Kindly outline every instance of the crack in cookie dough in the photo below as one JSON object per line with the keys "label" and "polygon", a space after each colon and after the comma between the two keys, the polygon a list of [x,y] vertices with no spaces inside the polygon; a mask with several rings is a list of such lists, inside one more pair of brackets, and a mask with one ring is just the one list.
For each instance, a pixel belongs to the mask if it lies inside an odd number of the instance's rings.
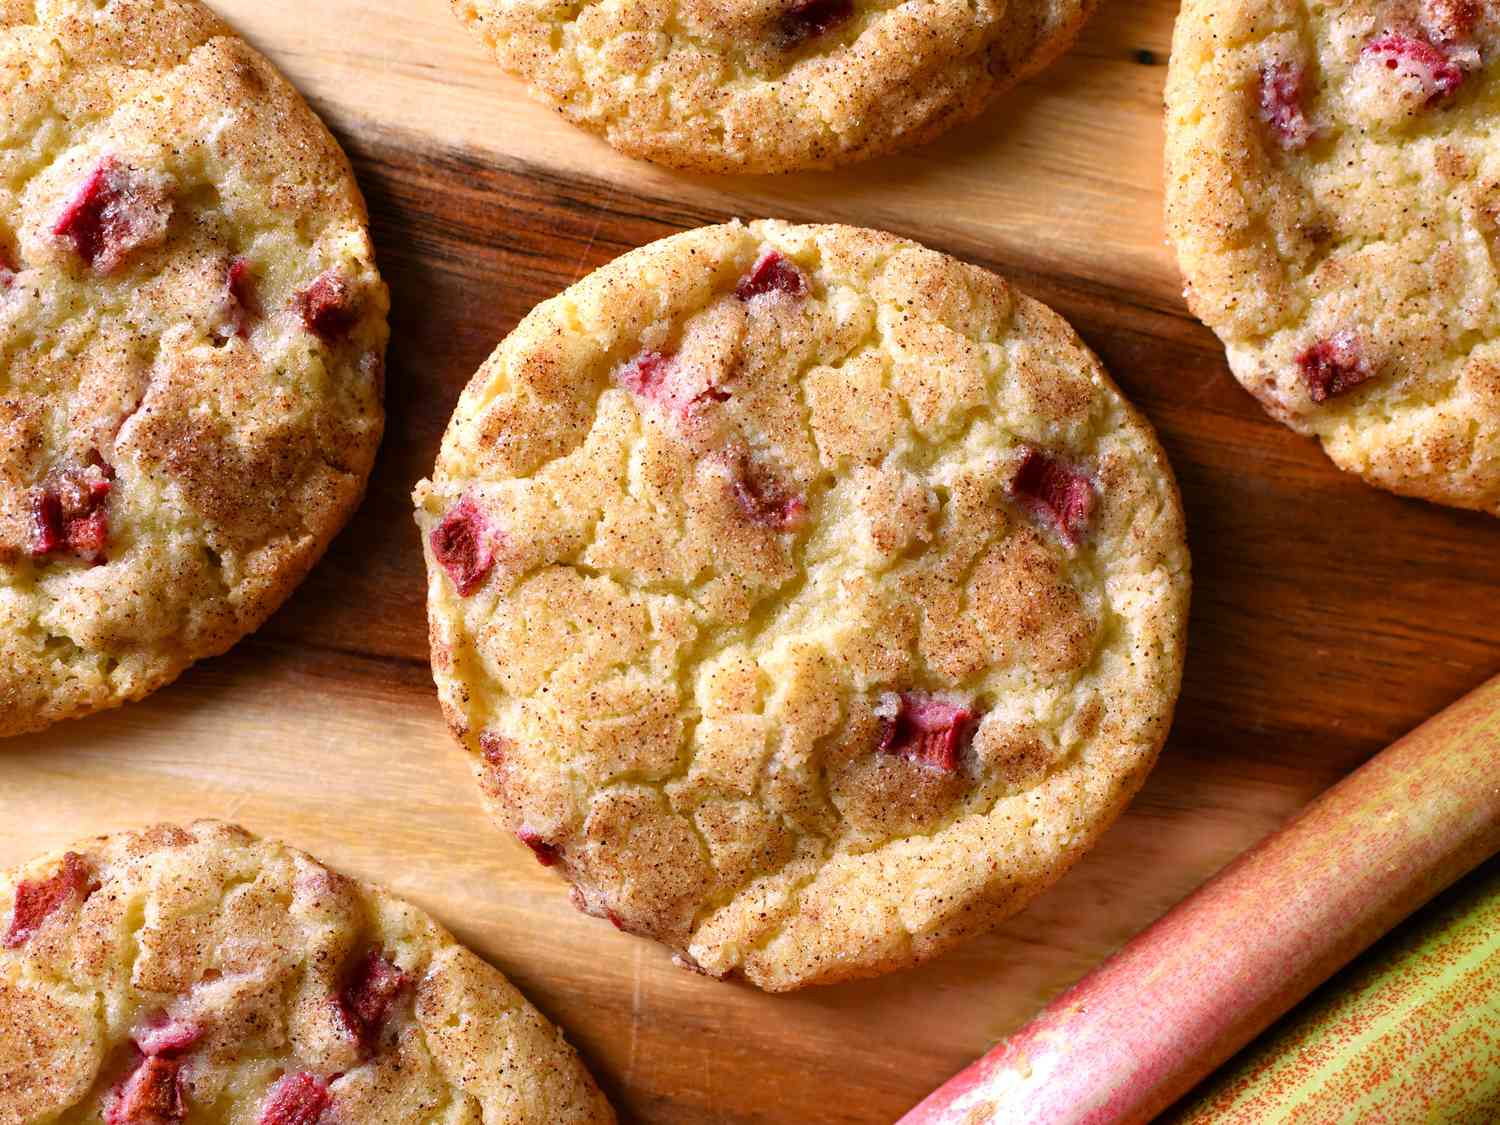
{"label": "crack in cookie dough", "polygon": [[1500,8],[1478,0],[1357,0],[1313,7],[1300,0],[1259,0],[1251,5],[1189,0],[1178,19],[1168,86],[1167,218],[1193,310],[1224,342],[1232,372],[1276,419],[1319,440],[1336,465],[1394,492],[1500,515],[1500,276],[1496,270],[1500,182],[1493,71],[1500,44]]}
{"label": "crack in cookie dough", "polygon": [[380,435],[387,296],[374,264],[365,209],[347,162],[321,123],[266,61],[192,0],[63,1],[0,19],[0,428],[0,735],[18,733],[143,696],[260,625],[319,557],[363,493]]}
{"label": "crack in cookie dough", "polygon": [[1067,47],[1094,6],[1094,0],[925,0],[597,0],[584,4],[554,0],[452,0],[455,13],[481,36],[503,66],[527,80],[537,96],[631,155],[693,170],[767,172],[835,165],[922,143],[979,112],[996,95],[1047,64]]}
{"label": "crack in cookie dough", "polygon": [[694,230],[630,253],[532,311],[475,376],[459,401],[432,475],[414,496],[428,557],[433,669],[443,706],[495,815],[572,881],[579,907],[671,946],[694,967],[780,989],[885,971],[926,958],[1024,904],[1081,855],[1136,790],[1164,739],[1179,684],[1189,582],[1181,510],[1171,473],[1151,431],[1064,322],[993,275],[877,231],[758,222]]}
{"label": "crack in cookie dough", "polygon": [[[344,1121],[548,1123],[613,1122],[612,1112],[571,1048],[504,978],[416,908],[326,868],[307,855],[226,825],[203,820],[184,830],[170,825],[100,838],[0,877],[0,918],[26,935],[0,946],[0,1125],[42,1125],[105,1120],[114,1125],[245,1123],[276,1125],[316,1120],[324,1108]],[[79,885],[54,903],[36,890],[76,871]]]}

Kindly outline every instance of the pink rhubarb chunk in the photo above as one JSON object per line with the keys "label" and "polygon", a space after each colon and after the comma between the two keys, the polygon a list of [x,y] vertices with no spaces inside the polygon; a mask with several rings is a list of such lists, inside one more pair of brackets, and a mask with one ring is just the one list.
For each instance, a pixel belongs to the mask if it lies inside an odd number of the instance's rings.
{"label": "pink rhubarb chunk", "polygon": [[1095,497],[1093,486],[1088,477],[1045,451],[1032,447],[1027,449],[1009,485],[1010,495],[1036,517],[1052,526],[1064,543],[1070,547],[1077,546],[1086,528],[1094,507]]}
{"label": "pink rhubarb chunk", "polygon": [[1363,48],[1362,57],[1377,61],[1390,71],[1415,78],[1427,93],[1426,103],[1431,106],[1453,92],[1463,83],[1464,70],[1443,51],[1429,42],[1406,34],[1392,32],[1374,39]]}
{"label": "pink rhubarb chunk", "polygon": [[358,319],[355,296],[347,280],[334,269],[329,269],[319,276],[296,296],[296,306],[308,331],[327,342],[336,342],[349,334]]}
{"label": "pink rhubarb chunk", "polygon": [[795,0],[779,19],[780,35],[785,45],[791,46],[822,35],[850,19],[854,14],[853,0]]}
{"label": "pink rhubarb chunk", "polygon": [[968,707],[921,692],[887,693],[877,710],[882,719],[880,752],[896,755],[948,773],[958,771],[961,753],[972,731],[976,716]]}
{"label": "pink rhubarb chunk", "polygon": [[669,417],[681,422],[694,411],[729,399],[729,393],[720,387],[700,381],[694,383],[690,372],[685,372],[677,362],[675,355],[647,348],[618,370],[616,381],[632,394],[660,408]]}
{"label": "pink rhubarb chunk", "polygon": [[751,269],[736,286],[735,295],[739,300],[747,302],[756,297],[769,293],[783,293],[793,297],[800,297],[806,294],[808,288],[806,279],[796,265],[777,251],[769,250],[763,253]]}
{"label": "pink rhubarb chunk", "polygon": [[359,962],[354,973],[335,1002],[347,1032],[363,1050],[370,1050],[378,1039],[392,1006],[409,981],[408,977],[378,949],[373,949]]}
{"label": "pink rhubarb chunk", "polygon": [[41,558],[58,553],[70,552],[99,564],[104,561],[103,553],[109,534],[108,500],[113,488],[114,471],[95,451],[91,451],[86,466],[52,473],[32,495],[33,534],[32,557]]}
{"label": "pink rhubarb chunk", "polygon": [[143,1056],[122,1084],[113,1092],[105,1116],[106,1125],[172,1125],[185,1119],[186,1111],[180,1080],[180,1063],[169,1059]]}
{"label": "pink rhubarb chunk", "polygon": [[1297,356],[1296,360],[1313,401],[1318,404],[1348,392],[1372,378],[1374,373],[1361,351],[1358,340],[1352,332],[1346,330],[1337,333],[1329,339],[1317,342]]}
{"label": "pink rhubarb chunk", "polygon": [[3,944],[5,948],[18,948],[28,941],[48,917],[67,907],[78,907],[92,890],[89,870],[85,860],[76,853],[69,852],[64,855],[60,869],[47,879],[24,881],[17,887],[11,920]]}
{"label": "pink rhubarb chunk", "polygon": [[261,1107],[257,1119],[258,1125],[316,1125],[323,1114],[332,1104],[332,1097],[325,1082],[308,1071],[282,1076],[271,1089]]}
{"label": "pink rhubarb chunk", "polygon": [[1260,106],[1262,118],[1276,135],[1282,147],[1290,151],[1304,148],[1314,136],[1315,131],[1307,119],[1303,107],[1305,79],[1305,69],[1300,65],[1284,60],[1266,66],[1261,73]]}
{"label": "pink rhubarb chunk", "polygon": [[485,515],[471,499],[466,497],[451,509],[431,534],[429,541],[435,558],[448,574],[460,596],[467,597],[480,587],[494,564],[495,536]]}
{"label": "pink rhubarb chunk", "polygon": [[774,478],[747,460],[743,460],[737,465],[734,483],[735,495],[741,509],[751,521],[775,531],[795,530],[806,521],[806,502],[802,497],[791,494]]}
{"label": "pink rhubarb chunk", "polygon": [[540,864],[545,867],[555,866],[560,860],[560,851],[556,846],[544,840],[542,836],[533,830],[524,827],[517,832],[517,838],[531,850]]}
{"label": "pink rhubarb chunk", "polygon": [[159,244],[165,239],[173,204],[160,182],[108,155],[97,164],[51,228],[54,236],[71,245],[80,258],[98,275],[105,276],[117,271],[134,251]]}
{"label": "pink rhubarb chunk", "polygon": [[172,1056],[187,1050],[202,1038],[203,1032],[199,1026],[188,1021],[176,1019],[160,1011],[149,1018],[132,1033],[132,1039],[142,1054],[149,1057]]}
{"label": "pink rhubarb chunk", "polygon": [[226,340],[232,337],[246,338],[252,322],[261,315],[262,311],[258,298],[254,276],[247,258],[235,257],[230,262],[226,272],[223,321],[218,331],[219,338]]}

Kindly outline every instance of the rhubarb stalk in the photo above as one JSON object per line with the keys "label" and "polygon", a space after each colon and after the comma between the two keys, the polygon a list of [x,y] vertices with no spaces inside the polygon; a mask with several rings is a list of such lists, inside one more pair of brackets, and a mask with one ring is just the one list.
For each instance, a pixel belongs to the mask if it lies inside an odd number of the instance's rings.
{"label": "rhubarb stalk", "polygon": [[904,1116],[900,1125],[1132,1125],[1149,1121],[1391,927],[1500,848],[1500,684],[1497,677],[1393,745],[1315,801],[1293,821],[1246,852],[1015,1033]]}

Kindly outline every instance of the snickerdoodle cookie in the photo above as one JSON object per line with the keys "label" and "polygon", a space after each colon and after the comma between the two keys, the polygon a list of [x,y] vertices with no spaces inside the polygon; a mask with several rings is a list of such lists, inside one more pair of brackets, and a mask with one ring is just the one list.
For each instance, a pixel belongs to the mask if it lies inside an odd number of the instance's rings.
{"label": "snickerdoodle cookie", "polygon": [[433,665],[443,704],[496,816],[572,882],[581,908],[674,947],[691,966],[779,990],[909,966],[1004,918],[1053,881],[1097,838],[1139,786],[1165,737],[1180,681],[1189,581],[1182,514],[1173,477],[1153,434],[1065,322],[994,275],[886,233],[762,222],[696,229],[627,254],[531,312],[474,377],[457,406],[432,476],[415,495],[428,558]]}
{"label": "snickerdoodle cookie", "polygon": [[363,202],[343,153],[309,108],[268,63],[194,0],[57,0],[44,4],[0,4],[0,735],[23,732],[141,697],[260,625],[318,559],[363,493],[380,435],[387,298],[374,264]]}

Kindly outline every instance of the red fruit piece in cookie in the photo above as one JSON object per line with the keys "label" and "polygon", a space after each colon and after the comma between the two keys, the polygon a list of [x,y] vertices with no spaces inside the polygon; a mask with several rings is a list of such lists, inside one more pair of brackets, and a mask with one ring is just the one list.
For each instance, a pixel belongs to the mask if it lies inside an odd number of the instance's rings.
{"label": "red fruit piece in cookie", "polygon": [[1305,68],[1299,64],[1283,60],[1265,66],[1261,73],[1260,102],[1261,117],[1268,124],[1283,148],[1290,151],[1304,148],[1314,136],[1315,130],[1306,118],[1303,106],[1305,91]]}
{"label": "red fruit piece in cookie", "polygon": [[175,1055],[190,1048],[202,1038],[203,1032],[201,1027],[189,1021],[176,1019],[163,1012],[158,1012],[146,1020],[132,1034],[132,1040],[143,1055],[150,1057]]}
{"label": "red fruit piece in cookie", "polygon": [[256,289],[255,279],[247,259],[240,255],[231,260],[226,271],[223,320],[216,333],[220,339],[226,340],[232,337],[245,338],[248,334],[250,325],[262,312]]}
{"label": "red fruit piece in cookie", "polygon": [[545,841],[541,835],[530,829],[524,827],[517,832],[517,838],[531,850],[540,864],[545,867],[551,867],[558,863],[560,856],[560,851],[556,846]]}
{"label": "red fruit piece in cookie", "polygon": [[15,265],[4,250],[0,248],[0,291],[10,287],[14,280],[16,269]]}
{"label": "red fruit piece in cookie", "polygon": [[185,1120],[186,1110],[180,1083],[180,1063],[167,1058],[142,1056],[134,1069],[112,1093],[105,1117],[106,1125],[170,1125]]}
{"label": "red fruit piece in cookie", "polygon": [[622,367],[616,377],[619,383],[634,395],[653,401],[659,401],[666,397],[668,389],[668,379],[674,357],[659,351],[647,349],[643,351]]}
{"label": "red fruit piece in cookie", "polygon": [[795,530],[806,521],[806,501],[801,497],[790,493],[770,474],[746,456],[734,461],[734,492],[741,510],[751,521],[775,531]]}
{"label": "red fruit piece in cookie", "polygon": [[1296,360],[1313,402],[1320,403],[1348,392],[1372,378],[1374,373],[1361,351],[1357,337],[1346,329],[1325,340],[1319,341],[1298,355]]}
{"label": "red fruit piece in cookie", "polygon": [[282,1076],[270,1090],[259,1111],[256,1125],[317,1125],[322,1115],[332,1104],[331,1094],[324,1081],[308,1071]]}
{"label": "red fruit piece in cookie", "polygon": [[1414,79],[1420,84],[1426,96],[1426,105],[1434,104],[1456,90],[1464,80],[1464,70],[1443,51],[1426,41],[1397,31],[1377,37],[1363,48],[1362,57],[1384,66],[1386,70]]}
{"label": "red fruit piece in cookie", "polygon": [[87,862],[76,853],[69,852],[64,855],[59,870],[47,879],[22,881],[16,890],[11,920],[3,944],[5,948],[18,948],[29,940],[48,917],[65,908],[79,906],[93,890]]}
{"label": "red fruit piece in cookie", "polygon": [[769,250],[763,253],[748,273],[741,279],[736,288],[735,295],[739,300],[747,302],[758,296],[770,293],[782,293],[794,297],[800,297],[806,294],[808,288],[806,278],[794,263],[775,250]]}
{"label": "red fruit piece in cookie", "polygon": [[699,382],[696,386],[691,380],[691,373],[683,371],[674,355],[647,348],[620,368],[615,377],[617,382],[632,394],[658,407],[669,417],[681,421],[698,408],[729,400],[730,394],[719,386]]}
{"label": "red fruit piece in cookie", "polygon": [[90,451],[87,464],[80,468],[71,468],[50,474],[32,494],[33,531],[32,556],[40,558],[56,553],[71,552],[97,563],[104,562],[103,551],[109,535],[108,500],[113,488],[114,472],[95,451]]}
{"label": "red fruit piece in cookie", "polygon": [[347,1032],[364,1051],[370,1049],[378,1039],[393,1004],[409,982],[409,977],[377,949],[373,949],[359,962],[354,973],[335,1002]]}
{"label": "red fruit piece in cookie", "polygon": [[494,564],[495,533],[486,517],[471,498],[465,497],[451,509],[430,535],[429,540],[435,559],[448,574],[460,596],[467,597],[480,587]]}
{"label": "red fruit piece in cookie", "polygon": [[824,34],[850,19],[854,14],[853,0],[794,0],[779,19],[779,31],[784,44],[790,46]]}
{"label": "red fruit piece in cookie", "polygon": [[69,245],[97,275],[105,276],[117,271],[134,251],[159,244],[165,239],[173,205],[162,180],[129,166],[112,156],[106,156],[96,165],[52,227],[52,234]]}
{"label": "red fruit piece in cookie", "polygon": [[879,750],[949,773],[957,772],[961,753],[974,724],[975,715],[968,707],[940,697],[918,692],[889,693],[882,698],[876,710],[882,722]]}
{"label": "red fruit piece in cookie", "polygon": [[337,342],[348,335],[358,319],[358,310],[354,293],[348,281],[334,269],[328,269],[296,295],[296,305],[307,330],[327,342]]}
{"label": "red fruit piece in cookie", "polygon": [[1077,547],[1096,503],[1093,485],[1086,475],[1074,469],[1058,458],[1038,448],[1028,446],[1009,484],[1010,495],[1036,517],[1051,525],[1067,547]]}

